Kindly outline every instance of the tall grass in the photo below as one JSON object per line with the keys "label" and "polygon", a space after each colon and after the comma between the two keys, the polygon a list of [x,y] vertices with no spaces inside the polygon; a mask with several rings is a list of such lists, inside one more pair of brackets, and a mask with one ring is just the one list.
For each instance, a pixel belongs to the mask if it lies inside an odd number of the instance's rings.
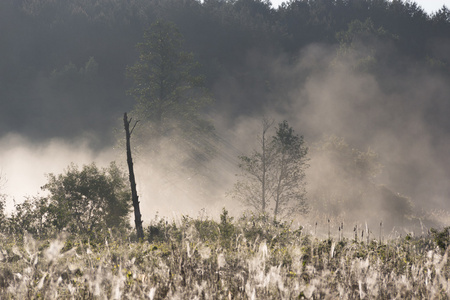
{"label": "tall grass", "polygon": [[397,238],[381,242],[377,239],[356,239],[343,237],[320,239],[286,223],[275,223],[265,216],[244,216],[235,221],[224,211],[219,222],[206,218],[193,219],[188,217],[170,221],[164,219],[154,220],[147,230],[148,241],[137,243],[125,238],[116,238],[112,232],[95,241],[82,237],[63,235],[51,240],[37,240],[29,235],[18,236],[4,235],[0,240],[0,299],[278,299],[392,299],[396,298],[449,299],[450,295],[448,252],[437,245],[432,236]]}

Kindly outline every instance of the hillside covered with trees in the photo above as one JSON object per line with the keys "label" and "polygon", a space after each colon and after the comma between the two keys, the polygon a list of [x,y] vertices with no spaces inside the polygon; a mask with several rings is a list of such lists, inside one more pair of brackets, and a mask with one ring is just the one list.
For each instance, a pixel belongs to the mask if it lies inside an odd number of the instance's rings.
{"label": "hillside covered with trees", "polygon": [[[323,61],[304,69],[298,74],[286,74],[272,70],[276,61],[280,68],[298,63],[310,45],[324,45],[336,59],[352,59],[354,67],[374,75],[387,93],[395,93],[396,83],[408,72],[420,66],[428,72],[437,72],[444,77],[449,75],[450,31],[449,10],[445,8],[430,16],[414,3],[399,1],[346,1],[328,0],[306,1],[301,0],[287,2],[277,9],[271,7],[270,2],[261,0],[215,1],[177,0],[162,1],[120,0],[76,1],[64,2],[43,0],[27,1],[2,1],[0,9],[0,25],[3,30],[0,43],[2,58],[0,67],[1,85],[1,134],[14,131],[36,139],[58,136],[67,137],[89,132],[101,139],[101,145],[113,142],[110,131],[122,111],[130,109],[134,103],[126,93],[131,84],[125,74],[126,67],[134,64],[138,56],[136,44],[141,42],[145,30],[158,18],[175,23],[185,41],[185,51],[193,53],[200,66],[198,73],[204,75],[206,87],[214,94],[215,103],[212,109],[226,112],[232,120],[242,115],[255,114],[267,106],[274,106],[274,102],[288,102],[290,96],[282,93],[304,84],[310,74],[327,62]],[[433,117],[429,119],[441,128],[448,128],[447,111],[442,111],[431,98],[428,108]],[[409,99],[397,99],[407,104]],[[276,105],[280,110],[284,106],[280,103]]]}

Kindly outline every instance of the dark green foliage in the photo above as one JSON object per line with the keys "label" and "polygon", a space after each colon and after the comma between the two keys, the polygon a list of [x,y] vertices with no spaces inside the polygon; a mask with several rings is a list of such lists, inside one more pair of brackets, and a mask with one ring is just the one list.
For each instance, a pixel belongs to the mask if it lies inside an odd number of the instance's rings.
{"label": "dark green foliage", "polygon": [[176,242],[180,242],[182,238],[181,229],[173,222],[169,223],[167,220],[161,219],[157,219],[151,223],[148,228],[148,242],[153,243],[164,243],[169,241],[169,238]]}
{"label": "dark green foliage", "polygon": [[219,225],[221,242],[221,246],[225,248],[230,248],[233,244],[236,238],[236,229],[233,223],[233,218],[228,216],[228,212],[224,207],[220,216],[220,223]]}
{"label": "dark green foliage", "polygon": [[222,236],[222,233],[221,228],[219,224],[213,220],[206,219],[206,220],[197,219],[195,220],[194,221],[194,225],[196,229],[198,232],[200,240],[204,242],[215,242],[218,240],[219,236]]}
{"label": "dark green foliage", "polygon": [[183,39],[175,24],[158,19],[144,34],[144,41],[137,45],[140,54],[138,62],[128,68],[128,75],[133,81],[133,86],[128,92],[137,100],[135,111],[136,116],[146,124],[145,128],[140,127],[144,138],[151,141],[157,151],[162,139],[167,138],[180,142],[187,146],[186,150],[203,152],[205,145],[193,143],[211,132],[213,126],[201,116],[201,110],[212,100],[203,86],[202,77],[195,74],[195,68],[197,64],[192,53],[188,53],[183,50]]}
{"label": "dark green foliage", "polygon": [[5,231],[11,234],[22,235],[26,233],[29,233],[36,237],[43,238],[48,238],[52,236],[56,233],[56,229],[54,225],[51,221],[51,213],[52,209],[50,208],[48,199],[44,197],[27,198],[24,202],[15,204],[14,210],[7,220],[7,224],[5,227]]}
{"label": "dark green foliage", "polygon": [[[223,1],[141,1],[108,0],[78,1],[61,1],[41,0],[16,2],[9,0],[2,2],[0,8],[0,28],[8,28],[0,38],[0,48],[3,58],[0,64],[2,83],[0,87],[2,102],[0,124],[4,133],[13,129],[29,136],[77,135],[88,128],[101,136],[115,124],[115,116],[132,107],[131,101],[124,101],[124,95],[129,86],[124,77],[125,67],[133,65],[136,59],[135,45],[141,40],[144,31],[158,19],[175,23],[186,40],[186,48],[194,52],[201,63],[201,73],[207,75],[206,86],[211,90],[222,84],[224,79],[235,78],[239,93],[223,93],[223,86],[218,89],[217,107],[230,109],[235,114],[254,112],[263,104],[272,102],[285,85],[285,78],[270,75],[258,60],[250,65],[246,60],[255,53],[273,53],[277,57],[286,55],[291,63],[297,61],[302,50],[309,45],[316,43],[340,46],[335,34],[353,29],[354,34],[369,33],[378,40],[378,29],[382,28],[396,38],[382,55],[368,53],[358,59],[360,68],[373,72],[373,64],[389,66],[391,70],[404,71],[405,62],[424,63],[429,59],[438,63],[440,71],[449,74],[448,39],[450,28],[448,8],[444,7],[433,15],[426,15],[417,4],[406,1],[368,0],[354,1],[302,0],[288,1],[279,9],[270,8],[269,2],[261,0]],[[55,77],[65,71],[83,70],[90,57],[94,57],[98,67],[95,77],[91,77],[90,85],[77,80],[50,90]],[[73,97],[72,90],[84,97]],[[60,120],[71,120],[63,127]],[[12,124],[22,124],[20,128],[12,128]],[[67,109],[67,100],[73,110]],[[358,22],[364,26],[356,29]],[[369,17],[372,25],[366,24]],[[89,113],[93,108],[97,114]]]}
{"label": "dark green foliage", "polygon": [[[11,214],[6,217],[0,209],[2,222],[0,228],[2,232],[21,238],[25,235],[30,234],[35,238],[43,239],[56,237],[62,230],[74,235],[80,235],[93,240],[101,241],[110,234],[121,236],[128,234],[129,224],[128,215],[131,204],[130,194],[126,185],[126,179],[123,172],[112,162],[108,168],[100,169],[94,164],[86,165],[80,170],[73,163],[62,175],[47,174],[48,182],[42,188],[50,193],[45,197],[30,197],[20,203],[16,203]],[[1,210],[4,202],[0,200],[0,208]]]}
{"label": "dark green foliage", "polygon": [[441,250],[446,251],[450,243],[450,227],[445,227],[444,229],[440,231],[434,228],[431,228],[430,231],[436,244]]}
{"label": "dark green foliage", "polygon": [[113,162],[109,167],[104,169],[99,169],[95,164],[85,165],[80,171],[76,165],[69,166],[65,173],[57,176],[53,174],[48,174],[48,183],[43,186],[43,189],[49,192],[46,220],[59,230],[66,229],[70,232],[75,233],[93,233],[110,228],[124,229],[128,228],[128,216],[131,204],[130,194],[127,188],[125,175]]}
{"label": "dark green foliage", "polygon": [[348,24],[348,29],[337,33],[336,38],[339,42],[340,46],[337,57],[337,60],[344,60],[345,63],[349,63],[357,70],[365,72],[375,72],[378,68],[382,68],[378,65],[380,61],[385,68],[387,63],[391,63],[386,50],[398,39],[393,35],[388,33],[381,27],[376,29],[372,20],[369,18],[362,22],[359,20],[355,20]]}
{"label": "dark green foliage", "polygon": [[5,223],[6,217],[5,212],[6,200],[4,196],[0,194],[0,232],[4,230]]}

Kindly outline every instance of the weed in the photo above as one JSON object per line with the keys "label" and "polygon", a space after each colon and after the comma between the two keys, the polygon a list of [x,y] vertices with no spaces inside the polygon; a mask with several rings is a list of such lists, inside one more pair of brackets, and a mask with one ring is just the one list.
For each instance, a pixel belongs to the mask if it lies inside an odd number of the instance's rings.
{"label": "weed", "polygon": [[365,298],[369,299],[412,298],[450,298],[449,285],[450,267],[445,250],[448,244],[448,227],[442,231],[432,230],[429,236],[387,239],[383,242],[366,239],[327,238],[322,240],[302,232],[302,228],[292,228],[292,224],[275,222],[266,216],[249,215],[233,219],[224,208],[219,222],[203,217],[195,219],[185,216],[176,223],[157,218],[148,228],[148,239],[144,242],[130,242],[131,238],[104,232],[93,238],[89,236],[67,236],[61,235],[57,238],[39,240],[27,235],[15,236],[6,235],[0,242],[0,299],[98,299],[102,298],[159,299],[245,299],[249,298],[272,299]]}

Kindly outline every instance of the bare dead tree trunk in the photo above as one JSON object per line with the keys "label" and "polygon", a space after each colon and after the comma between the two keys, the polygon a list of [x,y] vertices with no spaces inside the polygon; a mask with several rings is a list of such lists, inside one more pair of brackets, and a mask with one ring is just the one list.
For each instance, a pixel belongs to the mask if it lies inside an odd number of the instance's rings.
{"label": "bare dead tree trunk", "polygon": [[132,200],[134,209],[136,231],[138,240],[144,240],[144,234],[142,224],[140,209],[138,197],[136,187],[133,164],[132,159],[130,141],[131,135],[138,121],[137,120],[130,132],[129,126],[132,119],[128,120],[127,113],[124,113],[124,124],[126,136],[127,163],[128,164],[130,185],[131,185],[132,196]]}

